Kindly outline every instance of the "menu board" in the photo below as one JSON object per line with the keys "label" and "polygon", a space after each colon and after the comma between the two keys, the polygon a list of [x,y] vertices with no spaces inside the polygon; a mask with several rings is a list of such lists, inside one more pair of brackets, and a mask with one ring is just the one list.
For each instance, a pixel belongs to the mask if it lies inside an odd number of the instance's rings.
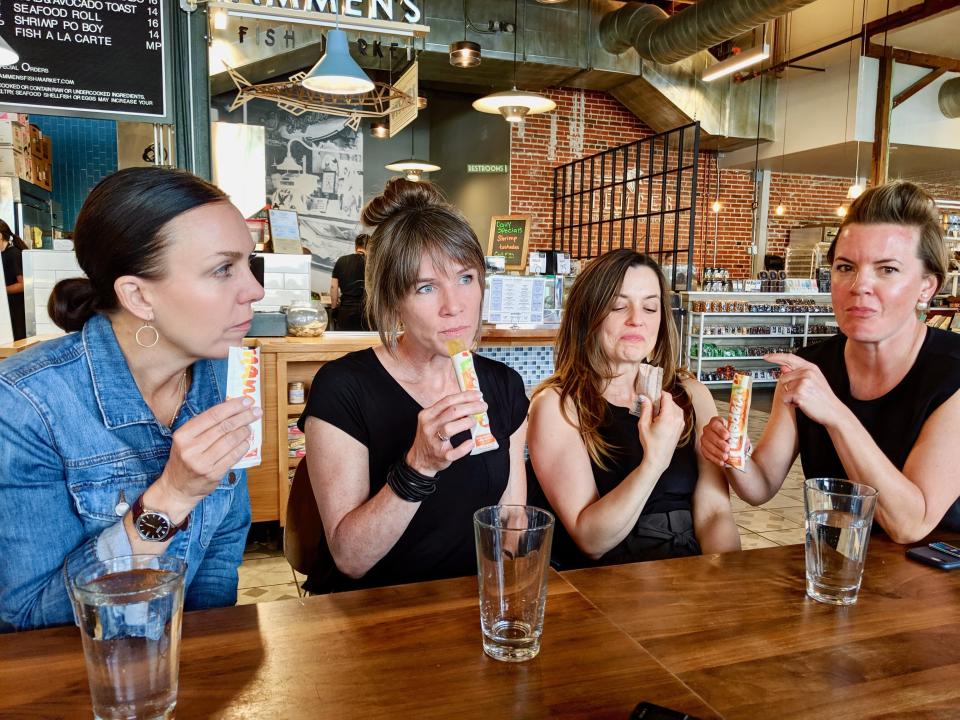
{"label": "menu board", "polygon": [[0,108],[24,113],[32,108],[64,114],[145,122],[169,120],[164,44],[166,40],[165,0],[4,0],[0,5],[0,35],[19,55],[18,63],[0,68]]}
{"label": "menu board", "polygon": [[489,240],[485,255],[491,256],[503,256],[506,260],[506,268],[521,270],[525,267],[527,258],[530,217],[522,215],[503,215],[492,217]]}

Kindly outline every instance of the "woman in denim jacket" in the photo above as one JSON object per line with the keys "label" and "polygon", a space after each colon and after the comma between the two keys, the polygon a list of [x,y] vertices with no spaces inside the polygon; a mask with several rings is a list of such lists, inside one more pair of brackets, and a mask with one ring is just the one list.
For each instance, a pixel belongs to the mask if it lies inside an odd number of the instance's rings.
{"label": "woman in denim jacket", "polygon": [[253,304],[263,293],[248,267],[252,241],[243,219],[219,189],[186,172],[152,167],[126,169],[106,178],[93,189],[76,220],[74,239],[77,258],[87,277],[59,281],[48,304],[51,319],[70,333],[3,361],[0,370],[0,623],[26,629],[70,622],[73,617],[65,580],[85,563],[127,554],[172,554],[186,562],[186,609],[234,604],[238,570],[251,517],[245,472],[230,470],[250,446],[249,424],[261,415],[240,398],[224,402],[227,348],[240,344],[250,325]]}

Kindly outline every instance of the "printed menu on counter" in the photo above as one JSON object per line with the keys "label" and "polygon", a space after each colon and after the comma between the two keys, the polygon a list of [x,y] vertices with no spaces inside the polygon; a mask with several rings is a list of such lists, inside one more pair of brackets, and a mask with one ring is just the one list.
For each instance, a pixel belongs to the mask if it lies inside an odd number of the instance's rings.
{"label": "printed menu on counter", "polygon": [[59,110],[90,117],[110,117],[144,122],[169,119],[165,59],[165,0],[4,0],[0,5],[0,36],[20,55],[17,63],[0,68],[0,108],[23,113],[31,108]]}
{"label": "printed menu on counter", "polygon": [[490,276],[489,281],[489,288],[484,297],[483,320],[495,324],[521,325],[534,324],[542,324],[544,320],[544,293],[547,279],[540,277],[518,276]]}

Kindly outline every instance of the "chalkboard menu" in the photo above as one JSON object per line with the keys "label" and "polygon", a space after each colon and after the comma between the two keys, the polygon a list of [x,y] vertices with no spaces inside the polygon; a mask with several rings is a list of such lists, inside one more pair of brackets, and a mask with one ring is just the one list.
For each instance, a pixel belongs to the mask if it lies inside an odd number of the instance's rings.
{"label": "chalkboard menu", "polygon": [[48,110],[52,114],[76,115],[146,122],[169,121],[165,59],[165,0],[4,0],[0,5],[0,35],[19,55],[18,63],[0,68],[0,106],[13,111]]}
{"label": "chalkboard menu", "polygon": [[504,256],[507,269],[523,269],[526,263],[528,248],[528,237],[530,220],[529,216],[517,215],[492,216],[490,234],[486,255],[491,256]]}

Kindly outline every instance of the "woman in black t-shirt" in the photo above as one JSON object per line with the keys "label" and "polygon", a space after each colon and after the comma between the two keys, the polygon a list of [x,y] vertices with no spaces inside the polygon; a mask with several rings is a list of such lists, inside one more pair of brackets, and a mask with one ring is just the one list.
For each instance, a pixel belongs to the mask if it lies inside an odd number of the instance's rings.
{"label": "woman in black t-shirt", "polygon": [[[670,311],[669,292],[658,264],[647,256],[626,249],[609,252],[592,261],[572,285],[556,344],[556,372],[536,390],[530,412],[529,456],[536,478],[531,475],[531,499],[542,490],[561,523],[555,532],[553,559],[564,568],[740,550],[740,541],[731,510],[727,486],[718,468],[701,460],[696,448],[701,428],[717,412],[709,390],[690,376],[677,370],[677,334]],[[645,398],[638,418],[629,413],[637,394],[635,383],[641,362],[663,368],[663,392],[657,398]],[[660,400],[659,414],[653,415],[652,402]]]}
{"label": "woman in black t-shirt", "polygon": [[[741,498],[757,506],[777,493],[799,452],[806,477],[843,477],[879,490],[875,520],[895,541],[903,543],[918,541],[936,528],[960,531],[960,449],[956,429],[960,423],[960,336],[925,326],[923,319],[926,308],[943,282],[948,265],[939,220],[932,198],[912,183],[895,182],[868,190],[852,204],[828,255],[832,268],[831,296],[841,335],[792,355],[766,356],[784,369],[776,389],[771,416],[744,473],[726,470],[727,479]],[[726,462],[728,431],[718,418],[704,431],[703,454],[719,465]]]}
{"label": "woman in black t-shirt", "polygon": [[[303,587],[315,593],[467,575],[476,572],[472,513],[485,505],[525,503],[524,453],[527,401],[519,374],[503,365],[479,356],[474,357],[481,393],[460,391],[446,343],[457,340],[468,348],[478,341],[484,279],[484,257],[476,236],[459,213],[445,203],[433,185],[396,178],[363,210],[364,225],[375,227],[367,247],[366,282],[370,315],[379,329],[383,346],[350,354],[323,366],[314,379],[300,425],[306,434],[307,460],[314,493],[336,569],[329,574],[312,573]],[[475,413],[486,411],[499,449],[474,455],[470,433]]]}

